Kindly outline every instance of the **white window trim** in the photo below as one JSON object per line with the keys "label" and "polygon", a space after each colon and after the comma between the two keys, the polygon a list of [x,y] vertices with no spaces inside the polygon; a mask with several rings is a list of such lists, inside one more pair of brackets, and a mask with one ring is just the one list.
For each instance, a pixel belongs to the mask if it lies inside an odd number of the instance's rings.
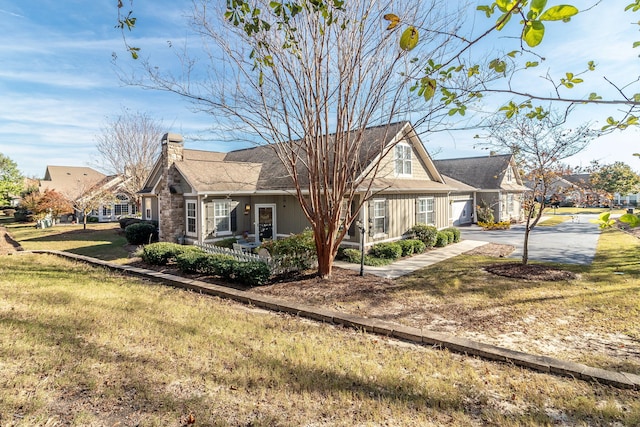
{"label": "white window trim", "polygon": [[[374,235],[372,237],[377,238],[387,235],[386,224],[387,219],[386,216],[386,199],[374,199],[372,207],[371,217],[373,220]],[[383,219],[383,230],[384,231],[380,232],[376,230],[376,219],[381,218]],[[384,214],[380,217],[376,215],[376,204],[382,204]]]}
{"label": "white window trim", "polygon": [[[420,197],[417,202],[425,201],[425,210],[416,212],[416,216],[424,214],[425,219],[424,224],[431,225],[435,225],[435,197]],[[428,210],[428,204],[431,200],[431,210]],[[429,222],[429,213],[432,217],[432,222]],[[418,207],[420,204],[418,202]]]}
{"label": "white window trim", "polygon": [[[398,143],[394,149],[394,172],[397,177],[412,177],[413,167],[413,150],[411,145],[407,143]],[[402,172],[398,172],[398,162],[401,160],[403,163]],[[402,148],[402,159],[398,158],[398,148]],[[409,164],[410,173],[405,173],[406,169],[407,163]],[[404,156],[408,148],[409,157],[407,160]]]}
{"label": "white window trim", "polygon": [[[197,234],[198,223],[197,220],[197,202],[194,200],[190,200],[185,202],[185,234],[189,236],[196,236]],[[194,219],[194,226],[195,230],[191,231],[189,229],[189,219]],[[190,207],[188,206],[193,205],[194,216],[189,215]]]}
{"label": "white window trim", "polygon": [[145,219],[148,220],[152,220],[152,205],[151,198],[145,198],[144,201],[145,215]]}
{"label": "white window trim", "polygon": [[[232,234],[231,227],[231,203],[227,200],[215,200],[211,203],[213,203],[213,220],[215,236],[226,236]],[[227,213],[226,217],[228,225],[228,230],[222,231],[218,231],[217,226],[217,218],[225,218],[222,216],[216,216],[216,206],[221,204],[226,205]]]}

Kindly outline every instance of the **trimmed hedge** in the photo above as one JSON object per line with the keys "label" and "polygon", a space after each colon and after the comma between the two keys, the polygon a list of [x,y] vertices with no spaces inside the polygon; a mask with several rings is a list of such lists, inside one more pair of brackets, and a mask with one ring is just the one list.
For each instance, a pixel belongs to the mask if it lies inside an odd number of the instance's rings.
{"label": "trimmed hedge", "polygon": [[164,242],[158,242],[144,246],[141,256],[144,262],[154,265],[166,265],[171,260],[175,260],[179,254],[189,251],[199,251],[205,253],[198,248],[193,246],[184,246],[176,243]]}
{"label": "trimmed hedge", "polygon": [[235,265],[234,273],[236,280],[247,285],[254,286],[259,286],[269,282],[270,270],[268,265],[262,262],[256,261],[252,261],[250,262],[240,262]]}
{"label": "trimmed hedge", "polygon": [[135,223],[128,225],[125,229],[125,236],[127,240],[130,244],[137,245],[146,244],[153,240],[155,236],[156,232],[156,227],[149,223]]}
{"label": "trimmed hedge", "polygon": [[442,231],[448,231],[452,233],[453,233],[453,240],[449,243],[456,243],[460,242],[461,237],[461,233],[459,229],[455,227],[451,227],[444,230]]}
{"label": "trimmed hedge", "polygon": [[213,242],[213,245],[216,246],[225,248],[232,249],[234,243],[237,243],[237,239],[234,237],[229,237],[231,238],[227,238]]}
{"label": "trimmed hedge", "polygon": [[399,243],[393,242],[386,242],[384,243],[379,243],[372,246],[369,252],[369,255],[376,258],[380,258],[394,260],[399,259],[402,255],[402,248]]}
{"label": "trimmed hedge", "polygon": [[355,249],[347,248],[342,251],[342,256],[344,260],[350,263],[359,263],[361,258],[361,251],[357,249]]}
{"label": "trimmed hedge", "polygon": [[438,231],[436,227],[434,226],[423,224],[417,224],[411,228],[408,233],[410,236],[423,242],[426,248],[433,248],[436,244],[436,240]]}
{"label": "trimmed hedge", "polygon": [[435,247],[444,247],[448,245],[449,243],[449,239],[451,235],[450,233],[442,232],[444,231],[439,231],[436,236],[436,240]]}
{"label": "trimmed hedge", "polygon": [[402,248],[402,257],[410,256],[410,255],[423,253],[426,249],[426,245],[420,240],[416,239],[408,239],[404,240],[401,240],[396,243]]}

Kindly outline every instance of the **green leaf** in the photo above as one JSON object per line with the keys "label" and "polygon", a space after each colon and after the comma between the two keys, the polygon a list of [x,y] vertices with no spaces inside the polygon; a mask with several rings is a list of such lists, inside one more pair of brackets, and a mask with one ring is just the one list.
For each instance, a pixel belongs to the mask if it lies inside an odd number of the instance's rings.
{"label": "green leaf", "polygon": [[544,21],[553,21],[562,20],[564,21],[575,15],[579,12],[575,6],[569,5],[560,5],[549,8],[539,17],[539,20]]}
{"label": "green leaf", "polygon": [[421,86],[418,95],[423,96],[426,102],[428,101],[434,96],[436,88],[436,83],[435,79],[429,77],[425,77],[421,79]]}
{"label": "green leaf", "polygon": [[596,100],[601,100],[602,98],[603,97],[599,96],[594,92],[592,92],[589,96],[589,100],[593,101]]}
{"label": "green leaf", "polygon": [[505,13],[510,13],[512,8],[516,5],[516,0],[496,0],[496,4],[501,11]]}
{"label": "green leaf", "polygon": [[640,46],[640,41],[637,41],[633,43],[633,48],[635,48],[639,46]]}
{"label": "green leaf", "polygon": [[400,40],[400,47],[402,50],[409,51],[415,48],[419,40],[419,36],[418,31],[415,27],[411,26],[406,29],[402,34]]}
{"label": "green leaf", "polygon": [[507,12],[502,15],[496,22],[496,30],[500,31],[501,30],[503,29],[505,25],[509,22],[511,18],[511,14]]}
{"label": "green leaf", "polygon": [[538,15],[540,14],[546,5],[547,1],[548,0],[533,0],[529,9]]}
{"label": "green leaf", "polygon": [[523,35],[523,39],[529,47],[534,47],[538,46],[541,42],[544,36],[545,30],[544,24],[539,21],[530,21],[529,25],[525,27]]}
{"label": "green leaf", "polygon": [[633,95],[633,98],[634,102],[640,102],[640,93],[637,93]]}
{"label": "green leaf", "polygon": [[515,58],[515,57],[518,53],[518,51],[512,51],[508,53],[507,56],[512,57],[510,58]]}
{"label": "green leaf", "polygon": [[637,216],[633,214],[623,214],[619,219],[621,222],[629,224],[629,226],[634,228],[639,226],[640,224],[640,218]]}
{"label": "green leaf", "polygon": [[540,63],[536,61],[530,62],[532,61],[527,61],[525,65],[526,69],[527,68],[537,67],[539,64]]}
{"label": "green leaf", "polygon": [[497,59],[493,59],[489,64],[489,68],[494,70],[495,72],[500,73],[504,73],[506,70],[506,62]]}

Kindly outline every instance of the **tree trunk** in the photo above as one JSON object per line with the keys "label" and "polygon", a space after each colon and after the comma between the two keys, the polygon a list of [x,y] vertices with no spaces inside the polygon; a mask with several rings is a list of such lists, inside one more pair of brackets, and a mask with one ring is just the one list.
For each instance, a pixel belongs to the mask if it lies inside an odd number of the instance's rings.
{"label": "tree trunk", "polygon": [[527,219],[527,224],[525,230],[523,249],[522,263],[523,265],[527,265],[528,261],[528,247],[529,235],[531,230],[529,226],[530,219]]}

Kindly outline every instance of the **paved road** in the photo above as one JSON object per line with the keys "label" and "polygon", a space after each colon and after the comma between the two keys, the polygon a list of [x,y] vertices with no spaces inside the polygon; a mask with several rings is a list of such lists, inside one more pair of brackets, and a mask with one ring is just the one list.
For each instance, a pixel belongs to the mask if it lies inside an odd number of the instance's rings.
{"label": "paved road", "polygon": [[[595,255],[595,249],[600,233],[599,225],[588,222],[592,219],[597,219],[597,215],[584,214],[577,216],[579,220],[574,222],[570,220],[558,225],[549,227],[535,227],[530,234],[529,243],[529,260],[586,265],[591,264]],[[514,245],[517,249],[509,257],[521,259],[524,239],[524,225],[514,225],[508,230],[501,230],[485,231],[473,225],[466,227],[461,227],[461,239],[476,240],[497,243]]]}

